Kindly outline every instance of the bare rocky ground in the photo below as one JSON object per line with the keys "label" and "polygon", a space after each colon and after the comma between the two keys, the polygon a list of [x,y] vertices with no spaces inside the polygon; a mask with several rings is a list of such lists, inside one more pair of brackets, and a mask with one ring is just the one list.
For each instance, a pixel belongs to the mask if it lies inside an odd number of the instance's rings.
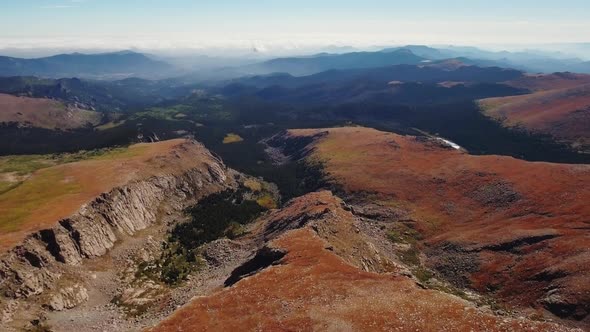
{"label": "bare rocky ground", "polygon": [[[161,245],[169,225],[175,224],[185,218],[181,213],[164,214],[159,224],[123,241],[106,256],[85,264],[85,271],[79,275],[88,293],[88,301],[72,309],[61,311],[51,311],[44,316],[46,325],[55,331],[138,331],[154,325],[193,298],[207,294],[221,286],[232,270],[244,262],[256,249],[250,241],[235,241],[221,239],[207,245],[205,250],[208,260],[201,271],[190,276],[188,280],[177,287],[171,287],[148,279],[136,277],[138,266],[159,256]],[[116,305],[113,299],[121,299]]]}
{"label": "bare rocky ground", "polygon": [[[171,288],[160,282],[158,278],[142,276],[140,267],[146,261],[158,257],[169,228],[183,219],[184,209],[203,197],[226,190],[235,189],[243,176],[223,165],[220,159],[214,156],[196,142],[179,140],[157,146],[164,151],[136,166],[145,171],[145,163],[157,170],[97,196],[69,217],[54,223],[51,227],[29,235],[22,242],[3,254],[0,261],[0,331],[40,331],[137,330],[149,324],[158,315],[170,312],[199,292],[199,286],[205,290],[216,286],[214,270],[204,263],[200,276],[179,287]],[[214,260],[216,268],[231,270],[235,255]],[[233,251],[239,254],[241,246],[237,246]],[[201,280],[213,280],[209,284]]]}
{"label": "bare rocky ground", "polygon": [[[225,238],[214,241],[203,246],[204,261],[202,267],[177,286],[171,286],[162,282],[157,278],[149,278],[141,273],[141,265],[158,259],[169,230],[175,225],[188,220],[186,214],[177,206],[160,206],[156,222],[150,227],[138,232],[132,236],[122,236],[113,248],[104,256],[84,261],[83,265],[73,266],[64,265],[60,279],[52,289],[40,295],[24,299],[4,301],[0,305],[0,331],[26,331],[139,331],[156,324],[177,309],[196,297],[208,294],[220,287],[235,268],[245,262],[258,249],[258,242],[251,238],[245,238],[234,241]],[[189,206],[197,202],[184,202]]]}

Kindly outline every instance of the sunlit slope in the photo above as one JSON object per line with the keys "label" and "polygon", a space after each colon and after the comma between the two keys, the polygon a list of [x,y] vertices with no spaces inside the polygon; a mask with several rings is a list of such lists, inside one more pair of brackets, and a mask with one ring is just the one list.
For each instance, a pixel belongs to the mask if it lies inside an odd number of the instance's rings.
{"label": "sunlit slope", "polygon": [[68,157],[45,156],[5,157],[0,158],[0,168],[4,190],[0,195],[0,249],[4,250],[21,241],[26,235],[53,225],[63,218],[67,217],[100,194],[127,183],[159,175],[177,174],[189,169],[199,167],[206,167],[204,162],[212,157],[203,146],[191,141],[179,139],[148,144],[144,143],[133,145],[129,147],[71,156],[69,158],[85,159],[74,162],[68,162]]}
{"label": "sunlit slope", "polygon": [[17,123],[22,126],[49,129],[72,129],[98,125],[101,120],[102,114],[94,111],[80,109],[76,107],[66,105],[58,101],[42,98],[19,97],[5,94],[0,94],[0,123]]}
{"label": "sunlit slope", "polygon": [[576,150],[588,153],[590,145],[590,75],[570,73],[554,73],[552,74],[526,75],[522,77],[505,83],[510,86],[531,91],[531,93],[523,95],[483,99],[479,101],[480,108],[484,114],[500,122],[505,126],[534,133],[549,135],[556,140],[569,145]]}
{"label": "sunlit slope", "polygon": [[590,240],[588,236],[590,209],[590,166],[529,162],[501,156],[474,156],[443,146],[439,142],[408,136],[401,136],[366,128],[337,128],[333,129],[293,130],[287,133],[287,140],[314,136],[314,142],[307,146],[308,161],[322,164],[332,182],[348,194],[384,208],[391,208],[423,236],[421,243],[429,256],[428,264],[438,270],[455,283],[493,294],[513,304],[547,308],[558,316],[579,319],[588,317],[590,297]]}
{"label": "sunlit slope", "polygon": [[323,191],[306,195],[293,200],[281,210],[274,211],[260,222],[265,225],[264,238],[272,238],[283,228],[284,232],[269,242],[261,252],[267,253],[267,259],[275,259],[271,265],[249,274],[229,287],[196,298],[149,332],[184,331],[435,331],[568,331],[568,329],[554,324],[494,315],[490,310],[483,310],[458,297],[438,291],[423,289],[416,282],[393,267],[387,273],[367,272],[367,265],[376,266],[385,261],[358,231],[354,215],[343,208],[341,201],[329,192]]}

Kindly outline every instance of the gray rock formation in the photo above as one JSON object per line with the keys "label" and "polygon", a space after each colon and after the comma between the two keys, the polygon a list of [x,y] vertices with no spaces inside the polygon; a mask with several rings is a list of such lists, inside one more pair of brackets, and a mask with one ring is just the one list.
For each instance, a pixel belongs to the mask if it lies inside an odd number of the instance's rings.
{"label": "gray rock formation", "polygon": [[86,288],[79,284],[75,284],[75,285],[62,288],[55,294],[51,298],[47,306],[50,309],[56,311],[62,311],[66,309],[70,309],[88,300],[89,296]]}
{"label": "gray rock formation", "polygon": [[[167,206],[177,209],[182,209],[193,200],[235,185],[233,171],[229,169],[217,158],[212,156],[205,169],[192,169],[180,175],[158,176],[130,183],[125,186],[114,189],[97,197],[91,202],[81,207],[78,212],[66,219],[60,221],[52,228],[43,230],[29,236],[22,244],[0,257],[0,293],[9,298],[27,298],[31,296],[41,294],[44,290],[53,288],[62,273],[64,265],[79,265],[85,260],[105,255],[117,242],[126,236],[131,236],[157,222],[162,207]],[[50,303],[54,309],[67,308],[74,302],[68,300],[72,294],[68,291]],[[78,292],[75,298],[85,297]]]}

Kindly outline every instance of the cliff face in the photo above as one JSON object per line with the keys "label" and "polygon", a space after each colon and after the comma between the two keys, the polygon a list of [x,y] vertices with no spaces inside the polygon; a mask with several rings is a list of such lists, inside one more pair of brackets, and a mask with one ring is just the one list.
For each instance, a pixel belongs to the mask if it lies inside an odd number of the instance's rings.
{"label": "cliff face", "polygon": [[[160,156],[158,163],[165,164],[165,158],[173,158],[176,163],[181,162],[192,163],[194,167],[186,167],[152,175],[144,179],[138,179],[124,185],[116,187],[100,195],[81,207],[71,216],[55,222],[54,226],[30,234],[24,241],[3,255],[0,260],[0,289],[5,296],[11,298],[25,298],[43,293],[46,289],[51,289],[64,272],[63,267],[83,264],[84,260],[103,256],[119,241],[158,222],[159,214],[171,209],[180,210],[189,203],[201,197],[235,185],[233,171],[224,166],[222,162],[195,142],[186,142],[174,148],[184,150],[184,154],[177,151]],[[194,150],[200,154],[189,153]]]}

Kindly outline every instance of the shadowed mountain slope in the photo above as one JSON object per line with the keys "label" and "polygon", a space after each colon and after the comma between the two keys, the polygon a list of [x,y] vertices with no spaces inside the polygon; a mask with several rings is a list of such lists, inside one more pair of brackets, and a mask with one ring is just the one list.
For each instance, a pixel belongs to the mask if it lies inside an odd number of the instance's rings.
{"label": "shadowed mountain slope", "polygon": [[416,55],[410,51],[405,49],[388,52],[358,52],[339,54],[320,54],[307,57],[298,57],[273,59],[259,64],[248,66],[244,68],[258,74],[282,72],[297,76],[309,75],[329,70],[340,70],[360,68],[370,68],[387,66],[392,65],[406,64],[410,65],[417,64],[426,59]]}

